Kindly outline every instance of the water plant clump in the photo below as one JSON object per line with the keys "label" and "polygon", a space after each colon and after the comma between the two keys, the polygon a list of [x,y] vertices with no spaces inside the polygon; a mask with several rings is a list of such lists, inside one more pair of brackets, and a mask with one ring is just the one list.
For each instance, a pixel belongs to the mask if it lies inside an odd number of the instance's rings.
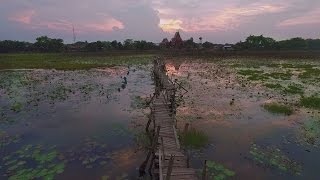
{"label": "water plant clump", "polygon": [[289,107],[288,106],[276,103],[271,103],[263,105],[264,109],[268,111],[269,112],[276,114],[280,114],[289,115],[293,114],[293,110]]}
{"label": "water plant clump", "polygon": [[111,154],[109,152],[109,148],[106,144],[102,143],[99,142],[91,138],[86,138],[81,146],[78,146],[68,150],[65,156],[67,161],[70,162],[77,162],[77,161],[86,168],[89,169],[100,167],[107,165],[111,158]]}
{"label": "water plant clump", "polygon": [[2,159],[2,163],[5,166],[1,167],[6,169],[6,174],[3,174],[10,180],[38,179],[37,178],[52,180],[58,174],[64,173],[65,163],[58,158],[59,153],[53,147],[49,148],[44,148],[40,145],[26,145],[19,150],[10,154],[10,155],[6,156]]}
{"label": "water plant clump", "polygon": [[228,179],[235,176],[235,172],[214,161],[207,161],[206,166],[209,179],[218,180],[223,180]]}
{"label": "water plant clump", "polygon": [[299,75],[298,77],[302,79],[308,79],[313,78],[320,77],[320,69],[312,68],[306,68],[304,72],[300,74]]}
{"label": "water plant clump", "polygon": [[282,85],[278,84],[276,84],[268,83],[263,85],[266,87],[272,89],[281,89],[284,87]]}
{"label": "water plant clump", "polygon": [[207,135],[202,131],[199,131],[193,128],[191,128],[191,129],[184,132],[180,133],[180,136],[179,136],[183,146],[187,147],[188,148],[193,148],[198,149],[204,147],[208,145],[209,139]]}
{"label": "water plant clump", "polygon": [[5,131],[0,131],[0,149],[13,143],[18,143],[21,139],[20,135],[16,135],[12,136],[8,135]]}
{"label": "water plant clump", "polygon": [[247,77],[247,79],[253,81],[257,81],[261,80],[261,81],[269,79],[268,77],[263,74],[263,71],[257,70],[252,70],[248,69],[250,70],[242,70],[238,71],[238,74],[242,75]]}
{"label": "water plant clump", "polygon": [[312,145],[319,145],[320,143],[320,119],[319,117],[317,118],[313,118],[307,121],[303,124],[301,128],[302,130],[302,137],[304,141],[305,142]]}
{"label": "water plant clump", "polygon": [[318,109],[319,111],[320,107],[320,97],[316,96],[311,96],[309,97],[302,97],[300,101],[300,105],[304,107],[314,109]]}
{"label": "water plant clump", "polygon": [[297,175],[301,175],[302,170],[302,166],[298,163],[292,160],[285,155],[280,149],[271,147],[265,148],[262,147],[256,144],[252,144],[250,148],[250,154],[253,160],[259,164],[263,165],[267,167],[272,167],[277,169],[283,172],[288,172]]}
{"label": "water plant clump", "polygon": [[291,85],[287,85],[289,86],[282,91],[286,94],[296,94],[303,95],[304,93],[303,87],[301,85],[297,84],[289,84]]}
{"label": "water plant clump", "polygon": [[276,72],[272,72],[274,73],[269,73],[264,75],[271,77],[275,79],[288,80],[290,80],[292,75],[290,72],[282,73]]}

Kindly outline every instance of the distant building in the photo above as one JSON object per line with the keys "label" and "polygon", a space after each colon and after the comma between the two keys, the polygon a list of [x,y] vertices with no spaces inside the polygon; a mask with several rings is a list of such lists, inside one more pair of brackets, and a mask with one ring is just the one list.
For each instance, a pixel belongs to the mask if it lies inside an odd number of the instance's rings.
{"label": "distant building", "polygon": [[224,45],[222,49],[227,51],[228,50],[234,50],[232,45],[228,44]]}
{"label": "distant building", "polygon": [[183,41],[181,37],[179,32],[176,32],[173,38],[171,39],[170,46],[176,48],[182,48],[183,46]]}

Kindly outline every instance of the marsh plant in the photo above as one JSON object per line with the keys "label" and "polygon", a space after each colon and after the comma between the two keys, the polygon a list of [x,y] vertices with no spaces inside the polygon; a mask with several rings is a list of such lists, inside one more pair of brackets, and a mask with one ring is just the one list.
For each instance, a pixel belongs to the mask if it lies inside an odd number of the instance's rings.
{"label": "marsh plant", "polygon": [[265,110],[274,114],[280,114],[289,115],[293,114],[293,112],[292,108],[285,105],[280,104],[276,103],[270,103],[268,104],[264,104],[263,106]]}
{"label": "marsh plant", "polygon": [[315,109],[320,110],[320,97],[318,96],[313,95],[315,96],[306,97],[302,97],[300,101],[300,105],[307,108]]}
{"label": "marsh plant", "polygon": [[309,144],[318,146],[320,142],[320,117],[315,117],[307,121],[303,124],[301,128],[302,128],[302,137],[304,141],[305,142]]}
{"label": "marsh plant", "polygon": [[197,149],[202,148],[208,145],[209,139],[209,137],[202,131],[197,130],[194,128],[192,128],[190,129],[180,133],[180,138],[182,145],[188,148],[192,148]]}

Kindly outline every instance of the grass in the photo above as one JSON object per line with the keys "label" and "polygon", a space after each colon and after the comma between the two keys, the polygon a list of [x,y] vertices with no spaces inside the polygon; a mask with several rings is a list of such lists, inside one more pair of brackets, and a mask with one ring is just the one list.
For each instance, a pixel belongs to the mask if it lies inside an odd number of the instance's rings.
{"label": "grass", "polygon": [[279,114],[290,115],[294,112],[293,111],[290,107],[283,105],[275,103],[269,103],[271,104],[266,104],[263,106],[265,110],[266,109],[269,112],[276,114]]}
{"label": "grass", "polygon": [[87,69],[108,66],[123,65],[147,64],[154,55],[150,54],[120,54],[82,53],[36,53],[34,54],[0,54],[0,69],[55,69],[64,70]]}
{"label": "grass", "polygon": [[316,109],[320,110],[320,97],[315,96],[311,96],[309,97],[302,97],[300,101],[300,105],[307,108]]}
{"label": "grass", "polygon": [[209,138],[208,137],[204,132],[196,130],[197,129],[192,128],[186,132],[181,133],[180,135],[180,139],[182,143],[182,145],[186,147],[198,149],[206,146],[207,145],[208,145]]}

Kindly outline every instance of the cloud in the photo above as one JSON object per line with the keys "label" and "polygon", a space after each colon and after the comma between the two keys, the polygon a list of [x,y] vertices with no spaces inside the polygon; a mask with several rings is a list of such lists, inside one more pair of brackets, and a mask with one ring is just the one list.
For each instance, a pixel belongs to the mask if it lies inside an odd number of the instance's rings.
{"label": "cloud", "polygon": [[[254,3],[249,5],[241,7],[237,7],[233,6],[226,7],[220,10],[214,10],[203,14],[199,14],[193,17],[185,17],[179,20],[169,19],[166,18],[171,17],[167,14],[174,11],[167,10],[160,10],[163,14],[167,13],[165,18],[161,19],[160,27],[166,31],[173,31],[179,28],[183,30],[188,32],[205,31],[221,31],[230,30],[234,29],[247,22],[255,18],[260,15],[268,14],[273,13],[278,13],[283,11],[287,9],[287,6],[282,4],[272,4],[258,3]],[[174,16],[174,14],[171,15]]]}
{"label": "cloud", "polygon": [[310,0],[225,0],[221,1],[205,0],[92,0],[23,0],[0,0],[0,39],[34,40],[37,36],[45,35],[63,38],[67,41],[72,41],[72,27],[74,26],[79,40],[87,40],[91,41],[100,40],[123,40],[127,38],[151,40],[158,43],[163,37],[170,37],[174,31],[179,30],[185,39],[191,36],[196,37],[202,36],[206,40],[217,42],[235,42],[240,40],[251,34],[262,34],[275,37],[283,38],[295,36],[317,37],[319,35],[313,30],[320,27],[320,13],[320,1]]}
{"label": "cloud", "polygon": [[10,22],[11,21],[14,21],[20,23],[27,24],[31,24],[32,18],[36,13],[35,10],[28,10],[20,12],[19,12],[9,17]]}
{"label": "cloud", "polygon": [[283,21],[278,24],[278,27],[283,27],[294,26],[310,24],[320,24],[320,8],[318,8],[312,11],[302,15],[302,16],[295,17],[293,18],[287,19]]}

